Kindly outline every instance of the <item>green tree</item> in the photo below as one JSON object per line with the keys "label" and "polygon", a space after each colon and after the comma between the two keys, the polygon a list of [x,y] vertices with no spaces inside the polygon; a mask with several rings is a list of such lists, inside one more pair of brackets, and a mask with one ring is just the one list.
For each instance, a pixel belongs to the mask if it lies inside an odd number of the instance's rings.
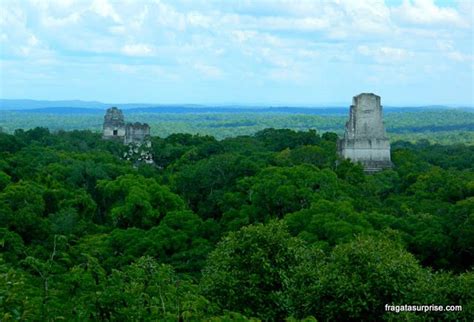
{"label": "green tree", "polygon": [[147,320],[151,321],[164,320],[190,321],[203,319],[210,308],[210,303],[197,293],[197,287],[188,280],[178,277],[170,266],[159,264],[150,257],[143,257],[121,271],[116,270],[108,277],[106,286],[103,290],[103,294],[99,300],[103,310],[110,315],[106,319],[117,320]]}
{"label": "green tree", "polygon": [[294,148],[298,146],[317,144],[321,139],[314,129],[307,132],[298,132],[288,129],[278,129],[268,128],[254,134],[255,138],[262,142],[269,149],[273,151],[280,151],[286,148]]}
{"label": "green tree", "polygon": [[0,227],[5,227],[12,231],[16,232],[22,237],[25,242],[41,239],[46,237],[48,230],[47,223],[44,218],[45,203],[43,198],[44,188],[36,183],[27,181],[20,181],[20,182],[9,184],[0,194]]}
{"label": "green tree", "polygon": [[319,273],[315,274],[312,280],[300,285],[301,298],[306,297],[306,302],[302,305],[307,309],[306,314],[311,314],[322,320],[367,321],[378,321],[386,317],[385,304],[399,305],[408,304],[412,298],[421,298],[423,294],[417,285],[429,277],[429,272],[423,269],[411,254],[404,250],[400,245],[385,238],[367,237],[358,237],[357,239],[349,243],[336,246],[325,265],[320,267]]}
{"label": "green tree", "polygon": [[41,302],[39,289],[37,288],[23,271],[16,269],[6,264],[0,254],[0,317],[1,321],[20,321],[35,320],[39,319],[40,315],[39,307]]}
{"label": "green tree", "polygon": [[339,192],[337,178],[332,170],[326,169],[321,170],[311,165],[304,164],[292,167],[269,167],[263,170],[257,175],[253,177],[244,179],[240,183],[240,190],[246,192],[248,202],[252,208],[250,222],[264,222],[272,218],[280,218],[289,213],[310,207],[311,203],[319,199],[332,199],[336,197]]}
{"label": "green tree", "polygon": [[168,187],[158,184],[155,179],[134,175],[123,175],[114,180],[103,180],[99,182],[97,187],[103,198],[102,206],[107,212],[115,226],[120,227],[134,227],[149,228],[158,223],[164,215],[170,211],[179,210],[184,208],[184,204],[181,198],[170,191]]}
{"label": "green tree", "polygon": [[205,218],[216,217],[220,214],[219,209],[218,202],[222,197],[224,191],[234,186],[238,178],[254,175],[258,169],[258,165],[242,155],[226,153],[209,157],[199,161],[194,164],[186,165],[173,176],[174,185],[176,190],[187,202],[190,207],[200,215]]}
{"label": "green tree", "polygon": [[303,243],[299,240],[290,236],[282,222],[273,221],[265,225],[259,224],[247,226],[236,232],[232,232],[219,243],[216,248],[210,255],[202,277],[201,285],[204,295],[224,309],[240,312],[245,315],[258,317],[264,320],[282,320],[294,312],[293,304],[288,295],[292,285],[292,274],[301,263],[308,261],[308,253]]}
{"label": "green tree", "polygon": [[333,202],[325,200],[320,200],[310,206],[311,208],[301,210],[297,212],[286,215],[284,219],[288,226],[291,233],[310,243],[320,242],[325,242],[332,246],[352,240],[356,235],[364,233],[371,233],[374,231],[370,223],[364,214],[356,212],[350,203],[346,201],[339,201]]}
{"label": "green tree", "polygon": [[2,171],[0,171],[0,191],[4,189],[11,181],[11,177],[4,172]]}

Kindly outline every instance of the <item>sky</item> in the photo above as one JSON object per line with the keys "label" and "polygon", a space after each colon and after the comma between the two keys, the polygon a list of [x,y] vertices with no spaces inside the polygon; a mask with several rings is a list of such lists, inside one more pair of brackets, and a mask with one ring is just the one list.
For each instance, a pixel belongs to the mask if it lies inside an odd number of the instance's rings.
{"label": "sky", "polygon": [[0,98],[16,99],[63,100],[75,99],[119,103],[274,105],[311,106],[349,105],[353,96],[363,92],[372,92],[382,96],[382,104],[394,106],[449,105],[474,106],[474,1],[396,0],[321,0],[317,1],[273,0],[264,1],[236,0],[177,0],[169,1],[55,0],[1,0],[0,5]]}

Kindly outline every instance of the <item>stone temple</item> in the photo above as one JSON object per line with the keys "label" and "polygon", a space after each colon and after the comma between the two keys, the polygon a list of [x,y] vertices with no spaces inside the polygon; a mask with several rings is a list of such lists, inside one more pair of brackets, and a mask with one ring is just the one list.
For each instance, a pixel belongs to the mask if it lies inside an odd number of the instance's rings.
{"label": "stone temple", "polygon": [[365,172],[370,173],[375,172],[392,167],[390,152],[390,142],[386,135],[383,122],[383,116],[380,96],[370,93],[363,93],[353,97],[353,102],[350,108],[350,114],[348,122],[346,123],[344,137],[338,141],[338,154],[343,158],[352,160],[354,162],[360,162],[363,166]]}
{"label": "stone temple", "polygon": [[124,117],[122,111],[115,107],[110,107],[106,112],[104,117],[103,130],[103,139],[110,140],[117,140],[126,144],[134,143],[140,146],[150,135],[150,128],[148,124],[144,123],[125,123]]}

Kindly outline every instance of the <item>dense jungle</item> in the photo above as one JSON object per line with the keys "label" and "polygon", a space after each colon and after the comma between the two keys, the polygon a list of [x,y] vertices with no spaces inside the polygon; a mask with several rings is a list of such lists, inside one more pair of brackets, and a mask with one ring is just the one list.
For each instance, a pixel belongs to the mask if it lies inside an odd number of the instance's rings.
{"label": "dense jungle", "polygon": [[[251,134],[217,139],[209,135],[182,133],[151,137],[154,165],[123,159],[127,147],[117,142],[101,140],[101,134],[88,130],[52,131],[42,126],[27,130],[19,129],[11,133],[0,133],[0,319],[30,321],[155,321],[160,320],[197,321],[236,321],[415,320],[470,320],[474,313],[474,177],[474,145],[456,142],[443,144],[422,140],[392,140],[393,169],[365,175],[361,165],[338,159],[336,152],[337,133],[268,128]],[[462,305],[462,312],[386,312],[385,305]]]}

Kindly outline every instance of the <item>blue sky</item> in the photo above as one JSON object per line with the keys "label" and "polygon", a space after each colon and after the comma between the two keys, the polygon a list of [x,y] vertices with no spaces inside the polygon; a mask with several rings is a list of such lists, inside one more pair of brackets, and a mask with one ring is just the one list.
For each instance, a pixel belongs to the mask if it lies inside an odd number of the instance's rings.
{"label": "blue sky", "polygon": [[396,1],[370,0],[298,1],[292,0],[250,1],[176,0],[172,1],[46,0],[15,1],[3,0],[0,5],[0,98],[19,98],[57,100],[68,99],[94,100],[117,103],[133,102],[268,105],[349,105],[351,97],[363,91],[380,94],[384,105],[422,105],[431,104],[474,105],[473,0],[456,1],[408,0]]}

